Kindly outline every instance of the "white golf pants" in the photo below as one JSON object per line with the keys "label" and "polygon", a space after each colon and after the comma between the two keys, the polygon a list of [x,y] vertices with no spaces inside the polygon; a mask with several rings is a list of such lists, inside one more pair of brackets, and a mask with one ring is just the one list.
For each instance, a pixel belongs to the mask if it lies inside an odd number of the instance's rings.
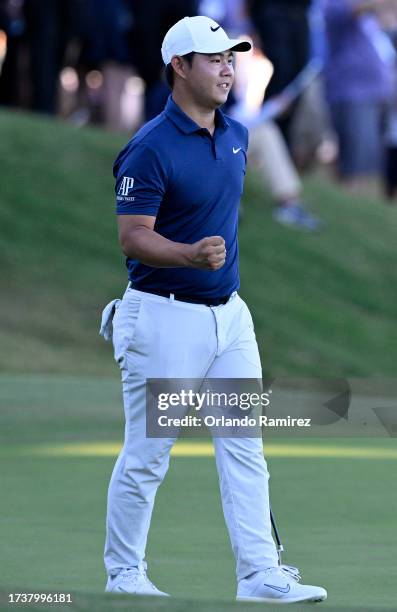
{"label": "white golf pants", "polygon": [[[145,567],[145,550],[156,492],[167,471],[170,452],[176,438],[146,438],[146,378],[262,378],[260,360],[251,316],[246,305],[236,292],[227,304],[214,307],[181,302],[128,288],[113,318],[113,338],[115,357],[121,367],[125,416],[125,442],[114,468],[108,491],[107,526],[105,549],[105,564],[108,575],[116,574],[120,569],[134,566]],[[236,561],[238,581],[252,573],[278,564],[276,548],[271,533],[268,485],[269,476],[260,438],[219,438],[213,438],[224,515]]]}

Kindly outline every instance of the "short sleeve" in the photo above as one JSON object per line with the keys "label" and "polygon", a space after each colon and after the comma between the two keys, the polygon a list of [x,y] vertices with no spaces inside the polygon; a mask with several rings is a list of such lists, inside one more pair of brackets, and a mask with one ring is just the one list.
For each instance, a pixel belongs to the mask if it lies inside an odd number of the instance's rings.
{"label": "short sleeve", "polygon": [[134,214],[156,216],[166,190],[167,176],[159,155],[151,148],[145,145],[138,144],[127,152],[117,170],[115,190],[116,194],[116,211],[118,215]]}

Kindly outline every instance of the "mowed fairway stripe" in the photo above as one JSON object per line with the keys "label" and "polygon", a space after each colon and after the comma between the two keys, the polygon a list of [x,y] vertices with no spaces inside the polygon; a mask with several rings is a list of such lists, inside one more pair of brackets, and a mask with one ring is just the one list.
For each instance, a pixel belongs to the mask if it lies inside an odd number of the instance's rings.
{"label": "mowed fairway stripe", "polygon": [[[372,459],[397,459],[397,448],[390,449],[340,446],[332,446],[280,444],[266,444],[264,454],[268,457],[298,457]],[[19,447],[21,454],[32,456],[71,457],[110,457],[117,456],[121,449],[121,444],[104,441],[103,443],[77,443],[42,445]],[[171,451],[172,455],[176,457],[214,457],[213,445],[209,442],[198,443],[184,442],[178,442]]]}

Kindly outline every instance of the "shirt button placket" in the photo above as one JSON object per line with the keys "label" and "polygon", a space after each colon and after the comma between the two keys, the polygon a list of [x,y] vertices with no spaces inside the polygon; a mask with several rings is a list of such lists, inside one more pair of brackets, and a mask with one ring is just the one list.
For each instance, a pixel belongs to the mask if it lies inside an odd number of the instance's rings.
{"label": "shirt button placket", "polygon": [[219,148],[217,146],[215,139],[213,139],[213,152],[214,156],[217,161],[221,160],[222,158],[220,154]]}

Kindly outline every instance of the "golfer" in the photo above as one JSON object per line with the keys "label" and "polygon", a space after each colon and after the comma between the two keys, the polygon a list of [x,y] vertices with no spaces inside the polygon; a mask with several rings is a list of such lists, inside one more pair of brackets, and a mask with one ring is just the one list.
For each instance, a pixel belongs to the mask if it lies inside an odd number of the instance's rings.
{"label": "golfer", "polygon": [[[251,49],[249,41],[231,40],[217,23],[207,17],[199,16],[180,20],[166,34],[162,47],[162,54],[172,92],[164,111],[136,134],[119,155],[114,165],[120,245],[126,256],[130,282],[122,300],[112,302],[103,314],[103,330],[109,330],[112,322],[115,358],[121,367],[126,424],[124,446],[114,468],[109,487],[105,552],[105,564],[108,576],[106,591],[165,596],[150,581],[146,573],[145,550],[156,492],[166,474],[174,438],[146,438],[146,379],[151,378],[239,378],[262,379],[261,365],[251,316],[245,303],[238,295],[239,281],[237,232],[239,203],[243,188],[247,157],[248,137],[246,128],[223,114],[220,108],[226,101],[233,83],[233,55]],[[214,443],[223,510],[236,562],[237,599],[270,602],[322,601],[327,597],[323,588],[299,584],[295,575],[279,564],[271,532],[267,469],[260,438],[216,437]]]}

